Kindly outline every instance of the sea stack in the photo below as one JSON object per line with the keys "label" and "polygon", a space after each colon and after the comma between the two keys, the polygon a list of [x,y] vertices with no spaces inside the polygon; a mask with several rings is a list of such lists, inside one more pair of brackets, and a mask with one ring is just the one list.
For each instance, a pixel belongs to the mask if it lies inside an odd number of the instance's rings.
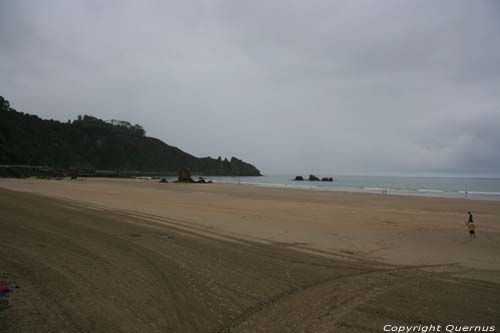
{"label": "sea stack", "polygon": [[185,182],[190,183],[194,182],[191,176],[190,170],[186,167],[184,166],[180,168],[178,174],[178,182]]}
{"label": "sea stack", "polygon": [[310,174],[312,175],[309,175],[309,181],[320,181],[320,179],[314,175]]}

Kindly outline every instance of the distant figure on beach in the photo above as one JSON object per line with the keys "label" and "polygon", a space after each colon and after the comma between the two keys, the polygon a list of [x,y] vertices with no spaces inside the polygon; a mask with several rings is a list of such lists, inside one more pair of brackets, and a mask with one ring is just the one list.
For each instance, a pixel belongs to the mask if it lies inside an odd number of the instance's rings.
{"label": "distant figure on beach", "polygon": [[468,211],[468,221],[466,222],[467,228],[467,229],[469,232],[470,238],[475,238],[475,226],[472,213],[470,212],[472,211]]}
{"label": "distant figure on beach", "polygon": [[467,226],[468,231],[469,229],[470,238],[475,238],[475,226],[473,222],[469,222]]}
{"label": "distant figure on beach", "polygon": [[[465,190],[465,199],[469,198],[468,197],[468,192],[469,191]],[[470,215],[470,212],[469,213]]]}

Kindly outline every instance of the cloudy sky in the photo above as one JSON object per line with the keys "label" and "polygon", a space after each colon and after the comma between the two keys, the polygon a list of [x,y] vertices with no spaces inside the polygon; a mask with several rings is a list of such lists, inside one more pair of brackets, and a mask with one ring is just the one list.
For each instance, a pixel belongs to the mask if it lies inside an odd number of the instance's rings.
{"label": "cloudy sky", "polygon": [[500,1],[388,1],[268,1],[203,0],[197,1],[44,1],[0,0],[0,92],[17,110],[63,121],[76,118],[77,114],[90,114],[106,119],[116,118],[142,124],[149,134],[197,156],[237,156],[256,165],[265,173],[305,173],[426,174],[430,173],[500,175]]}

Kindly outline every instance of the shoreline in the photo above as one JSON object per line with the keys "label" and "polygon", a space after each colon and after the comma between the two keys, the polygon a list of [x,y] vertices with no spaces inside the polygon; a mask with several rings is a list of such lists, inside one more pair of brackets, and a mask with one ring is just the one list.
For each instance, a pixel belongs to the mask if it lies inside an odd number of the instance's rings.
{"label": "shoreline", "polygon": [[[459,187],[455,186],[450,189],[450,184],[442,184],[430,187],[428,182],[431,179],[441,180],[446,179],[466,180],[469,182],[500,181],[500,178],[492,178],[470,177],[461,178],[455,177],[431,177],[363,176],[364,177],[346,175],[338,176],[334,182],[325,182],[321,181],[311,182],[306,180],[302,181],[295,181],[290,177],[282,175],[274,176],[263,176],[260,181],[258,177],[215,177],[211,178],[214,182],[228,184],[245,184],[277,188],[292,188],[308,190],[327,191],[366,193],[377,193],[391,195],[396,195],[424,197],[434,197],[476,200],[500,201],[500,187],[486,188],[477,187],[477,184],[463,184]],[[392,182],[391,179],[410,180],[409,182],[399,184],[392,183],[388,184],[383,182]],[[360,181],[360,179],[366,179],[366,181]],[[425,183],[419,183],[422,179]],[[376,179],[386,179],[382,181]]]}
{"label": "shoreline", "polygon": [[[239,184],[219,182],[215,182],[213,183],[232,185],[248,185],[266,188],[280,188],[294,190],[333,192],[368,194],[372,194],[384,196],[395,196],[418,197],[422,197],[428,199],[438,198],[447,199],[458,199],[480,201],[500,201],[500,192],[479,192],[473,191],[468,193],[473,196],[465,198],[464,193],[458,192],[448,192],[437,190],[420,190],[415,192],[411,192],[403,190],[387,189],[387,193],[381,192],[385,189],[380,188],[376,190],[361,188],[323,188],[313,185],[307,186],[280,184],[269,184],[251,183],[247,182]],[[449,194],[451,195],[441,195],[438,193]],[[496,194],[489,195],[484,193],[494,193]],[[473,195],[479,195],[476,197]]]}
{"label": "shoreline", "polygon": [[[322,188],[315,186],[306,186],[282,184],[249,183],[249,182],[234,183],[217,181],[213,181],[213,184],[233,186],[248,186],[266,189],[279,189],[296,191],[300,191],[305,193],[312,192],[336,193],[350,195],[348,194],[371,195],[375,195],[383,197],[399,197],[429,199],[436,199],[472,201],[496,202],[500,202],[500,197],[485,196],[481,197],[467,197],[469,198],[454,196],[441,196],[437,194],[433,195],[433,191],[422,192],[413,194],[406,192],[402,192],[398,193],[397,190],[388,190],[387,194],[385,194],[380,191],[374,191],[352,188],[352,190],[347,188]],[[479,192],[470,192],[468,193],[475,194]],[[154,181],[154,179],[148,181]]]}
{"label": "shoreline", "polygon": [[[334,254],[338,256],[357,257],[399,265],[431,265],[447,263],[457,263],[478,275],[477,271],[500,271],[500,258],[496,255],[500,247],[500,226],[497,221],[500,214],[500,205],[499,201],[391,195],[368,193],[332,191],[315,191],[291,188],[278,188],[244,184],[164,184],[154,181],[139,179],[123,179],[87,178],[82,180],[40,180],[36,179],[14,180],[0,179],[0,187],[20,192],[30,192],[49,197],[66,199],[109,209],[143,213],[181,221],[242,239],[257,240],[270,244]],[[478,240],[471,241],[465,235],[464,223],[468,209],[472,211],[477,223]],[[482,278],[491,279],[489,272]]]}
{"label": "shoreline", "polygon": [[[297,251],[298,244],[289,240],[254,242],[241,237],[219,237],[224,225],[214,226],[207,219],[215,212],[218,220],[227,218],[225,223],[235,224],[239,213],[249,214],[239,203],[240,198],[253,203],[255,213],[264,213],[265,201],[271,201],[272,211],[283,210],[283,201],[298,200],[288,195],[271,200],[273,193],[245,188],[248,193],[224,187],[203,192],[193,191],[189,184],[156,190],[142,184],[82,184],[48,181],[44,184],[36,183],[26,184],[50,194],[65,193],[66,201],[43,195],[0,188],[0,223],[2,228],[0,254],[0,279],[9,289],[8,295],[0,299],[0,329],[8,331],[180,331],[279,331],[289,326],[298,331],[325,332],[382,331],[387,323],[455,323],[467,318],[475,322],[500,325],[497,310],[500,305],[500,281],[494,281],[495,272],[469,267],[461,267],[450,260],[438,263],[393,265],[367,260],[361,261]],[[284,225],[291,228],[296,221],[287,213]],[[158,215],[154,210],[160,204],[169,208]],[[179,208],[183,219],[173,217],[175,207]],[[87,202],[91,199],[101,202],[101,207]],[[259,220],[255,218],[248,222],[256,228]],[[312,214],[307,202],[301,207]],[[68,201],[84,194],[80,201]],[[201,221],[199,206],[203,201]],[[341,206],[336,206],[337,213],[341,213]],[[231,205],[220,205],[229,200]],[[15,187],[24,185],[15,181]]]}
{"label": "shoreline", "polygon": [[[391,187],[395,184],[385,187],[380,184],[353,185],[346,184],[342,184],[342,179],[338,180],[338,178],[333,182],[317,181],[312,182],[307,180],[301,181],[296,181],[288,175],[279,182],[257,181],[269,177],[284,177],[284,175],[264,176],[209,176],[195,174],[193,178],[203,177],[204,178],[218,184],[228,184],[249,185],[267,188],[276,188],[302,190],[307,191],[340,192],[370,194],[378,194],[390,196],[408,196],[413,197],[436,198],[461,199],[478,201],[500,201],[500,190],[475,189],[471,190],[452,190],[440,189],[438,185],[436,188],[425,188],[425,184],[422,188],[413,188]],[[89,175],[78,177],[78,179],[109,179],[128,180],[137,179],[155,181],[164,178],[171,182],[177,179],[173,174],[154,173],[156,174],[146,174],[138,176],[123,176]],[[490,177],[469,177],[407,176],[368,176],[346,175],[340,175],[336,177],[387,178],[404,179],[465,179],[479,181],[484,181],[488,180],[495,181],[500,181],[500,178]],[[64,180],[69,177],[29,177],[24,179]],[[15,178],[3,178],[6,179],[17,179]],[[341,185],[336,185],[339,181]]]}
{"label": "shoreline", "polygon": [[[26,178],[22,179],[12,178],[0,178],[0,189],[2,186],[2,180],[23,180],[27,181],[34,180],[44,182],[69,182],[73,183],[80,182],[99,182],[122,183],[135,182],[143,184],[157,184],[161,178],[166,178],[170,182],[166,185],[161,183],[161,186],[177,185],[178,186],[200,186],[201,189],[207,186],[221,186],[230,188],[247,187],[259,189],[294,191],[305,194],[310,193],[329,193],[343,195],[349,195],[372,196],[394,198],[437,200],[448,200],[468,202],[482,202],[486,203],[499,202],[500,198],[483,197],[477,198],[471,198],[433,195],[433,191],[412,194],[404,192],[396,193],[395,190],[389,191],[385,194],[378,191],[363,191],[360,189],[352,188],[352,190],[345,188],[338,189],[334,188],[322,188],[315,186],[296,186],[285,184],[271,184],[243,182],[239,183],[223,182],[215,180],[211,183],[177,183],[171,182],[169,177],[161,177],[148,179],[143,177],[121,178],[123,177],[82,177],[75,180],[66,177],[58,179],[56,178]],[[8,181],[3,183],[10,183]]]}

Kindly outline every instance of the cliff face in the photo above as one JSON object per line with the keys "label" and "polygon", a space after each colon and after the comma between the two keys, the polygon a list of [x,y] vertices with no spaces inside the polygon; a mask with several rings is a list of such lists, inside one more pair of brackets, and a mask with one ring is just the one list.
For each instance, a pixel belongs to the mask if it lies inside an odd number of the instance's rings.
{"label": "cliff face", "polygon": [[[202,158],[203,162],[203,168],[207,175],[215,175],[222,176],[226,175],[235,176],[261,176],[260,171],[256,167],[237,158],[233,157],[232,156],[231,160],[226,159],[222,160],[220,156],[218,159]],[[191,168],[192,173],[196,173],[196,171]]]}
{"label": "cliff face", "polygon": [[157,172],[174,175],[181,166],[188,166],[193,174],[231,176],[261,176],[260,171],[252,165],[233,157],[230,161],[226,159],[198,158],[157,139],[145,136],[145,132],[141,126],[121,121],[106,122],[91,116],[83,116],[72,122],[64,123],[52,120],[43,120],[36,116],[18,112],[10,107],[9,102],[0,96],[0,164],[44,165],[55,168],[72,169]]}

